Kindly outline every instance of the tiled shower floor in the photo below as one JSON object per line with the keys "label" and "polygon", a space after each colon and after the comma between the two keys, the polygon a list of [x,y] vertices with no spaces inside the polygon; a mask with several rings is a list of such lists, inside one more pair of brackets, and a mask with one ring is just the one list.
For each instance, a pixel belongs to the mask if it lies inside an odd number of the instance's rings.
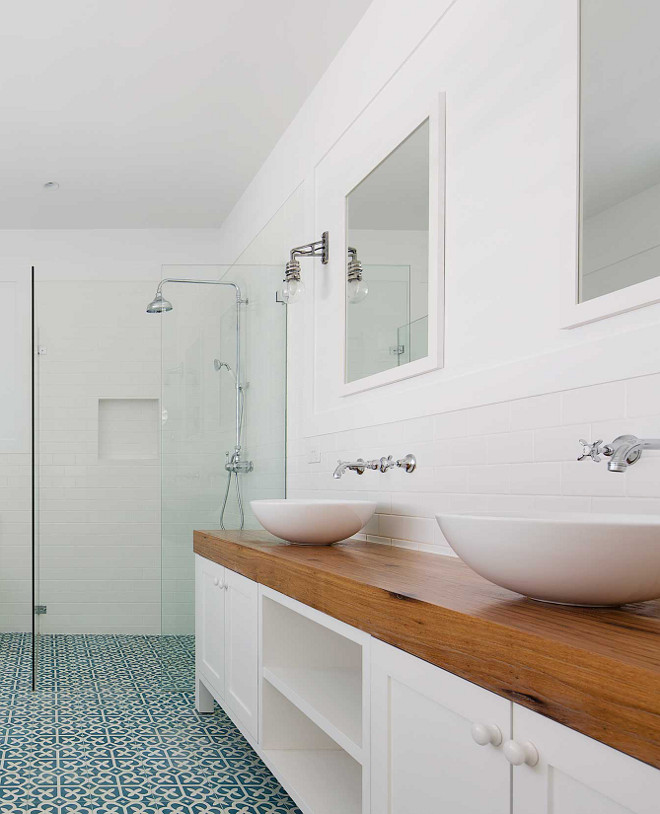
{"label": "tiled shower floor", "polygon": [[210,715],[196,714],[192,689],[194,644],[192,637],[163,637],[98,635],[42,636],[40,690],[31,693],[30,637],[23,634],[0,634],[0,812],[15,814],[184,814],[301,814],[297,808],[221,709]]}

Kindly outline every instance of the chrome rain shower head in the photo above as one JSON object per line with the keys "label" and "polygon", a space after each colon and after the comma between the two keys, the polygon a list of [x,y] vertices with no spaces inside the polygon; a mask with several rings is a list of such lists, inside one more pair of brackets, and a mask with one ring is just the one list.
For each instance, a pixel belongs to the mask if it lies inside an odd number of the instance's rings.
{"label": "chrome rain shower head", "polygon": [[173,310],[172,304],[164,298],[160,290],[156,294],[155,298],[151,301],[147,307],[146,312],[151,314],[156,313],[165,313]]}

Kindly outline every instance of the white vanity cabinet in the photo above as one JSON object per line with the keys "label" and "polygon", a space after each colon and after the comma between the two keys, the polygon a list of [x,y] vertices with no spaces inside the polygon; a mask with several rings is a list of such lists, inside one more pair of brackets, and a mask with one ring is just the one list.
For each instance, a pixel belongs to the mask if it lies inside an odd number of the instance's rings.
{"label": "white vanity cabinet", "polygon": [[532,767],[524,763],[513,767],[513,814],[658,814],[660,810],[660,771],[612,748],[527,709],[513,704],[513,732],[516,745],[532,744],[538,753],[538,763]]}
{"label": "white vanity cabinet", "polygon": [[250,737],[257,739],[258,715],[258,601],[259,587],[257,583],[200,556],[196,556],[195,574],[196,588],[196,705],[200,712],[212,712],[214,698],[223,704]]}
{"label": "white vanity cabinet", "polygon": [[225,569],[225,701],[249,733],[256,739],[258,727],[258,603],[259,587],[257,583],[229,569]]}
{"label": "white vanity cabinet", "polygon": [[[225,679],[225,568],[210,560],[195,556],[195,594],[196,678],[199,684],[200,678],[218,700],[224,699]],[[202,704],[198,699],[198,708]],[[198,686],[198,697],[201,692]]]}
{"label": "white vanity cabinet", "polygon": [[372,640],[371,679],[371,758],[372,814],[417,814],[422,811],[458,814],[660,814],[660,771],[530,710],[523,708],[389,645]]}
{"label": "white vanity cabinet", "polygon": [[371,778],[373,814],[416,814],[423,812],[462,814],[509,814],[511,802],[511,772],[497,744],[510,737],[511,704],[505,699],[387,644],[372,639],[371,656]]}
{"label": "white vanity cabinet", "polygon": [[217,699],[305,814],[660,814],[660,771],[373,637],[360,630],[197,555],[196,562],[197,709],[210,713]]}

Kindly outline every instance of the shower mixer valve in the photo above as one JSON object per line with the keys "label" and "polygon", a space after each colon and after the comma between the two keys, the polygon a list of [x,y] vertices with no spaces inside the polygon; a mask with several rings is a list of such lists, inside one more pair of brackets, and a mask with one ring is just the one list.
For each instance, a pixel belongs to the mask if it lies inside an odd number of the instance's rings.
{"label": "shower mixer valve", "polygon": [[411,454],[407,454],[402,459],[395,460],[391,455],[383,458],[366,461],[360,458],[356,461],[352,462],[338,460],[338,465],[333,473],[333,478],[340,479],[347,469],[361,475],[368,469],[378,471],[385,473],[394,468],[399,468],[408,473],[412,473],[416,468],[417,463],[415,456]]}
{"label": "shower mixer valve", "polygon": [[240,448],[236,448],[232,453],[226,451],[226,457],[225,470],[232,473],[241,474],[252,472],[254,468],[252,460],[243,461],[240,456],[241,454]]}

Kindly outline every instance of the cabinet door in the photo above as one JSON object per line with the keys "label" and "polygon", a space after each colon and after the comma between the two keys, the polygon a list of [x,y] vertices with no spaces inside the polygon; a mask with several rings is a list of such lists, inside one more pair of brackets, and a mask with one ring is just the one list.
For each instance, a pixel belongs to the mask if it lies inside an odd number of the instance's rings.
{"label": "cabinet door", "polygon": [[657,814],[660,810],[660,771],[530,710],[514,705],[513,722],[514,743],[518,745],[532,744],[538,752],[538,762],[534,767],[524,764],[515,766],[513,772],[513,814]]}
{"label": "cabinet door", "polygon": [[225,701],[243,725],[248,734],[257,739],[258,704],[258,664],[257,660],[258,646],[258,584],[226,568],[225,575],[227,589],[226,594],[225,643],[226,650],[225,669]]}
{"label": "cabinet door", "polygon": [[198,674],[220,700],[224,697],[225,658],[225,568],[203,557],[196,556],[195,624],[196,628],[196,667]]}
{"label": "cabinet door", "polygon": [[500,747],[488,743],[479,746],[472,736],[473,723],[482,725],[481,733],[497,726],[505,740],[510,734],[511,704],[504,699],[393,647],[374,640],[372,644],[371,685],[372,812],[386,814],[509,814],[511,801],[511,771]]}

